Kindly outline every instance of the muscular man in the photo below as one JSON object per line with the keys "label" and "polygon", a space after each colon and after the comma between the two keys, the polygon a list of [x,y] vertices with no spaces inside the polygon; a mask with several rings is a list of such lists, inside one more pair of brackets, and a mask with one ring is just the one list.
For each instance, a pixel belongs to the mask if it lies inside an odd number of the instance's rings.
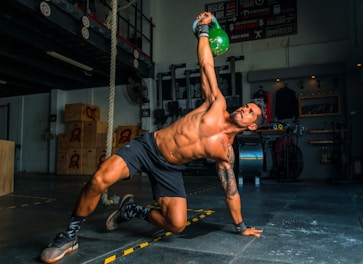
{"label": "muscular man", "polygon": [[183,183],[182,173],[185,168],[184,164],[195,159],[206,158],[215,160],[217,172],[226,195],[226,203],[237,232],[242,235],[259,237],[262,230],[246,227],[241,212],[241,199],[239,194],[233,169],[234,159],[233,142],[236,135],[244,130],[255,130],[264,120],[262,108],[255,103],[247,103],[236,110],[231,114],[227,112],[225,99],[218,87],[214,67],[214,61],[208,41],[208,26],[211,22],[211,15],[208,11],[197,15],[197,19],[204,17],[199,23],[197,32],[198,42],[197,52],[201,76],[201,87],[205,100],[200,106],[167,127],[145,135],[130,142],[106,160],[94,174],[84,187],[77,202],[67,230],[59,234],[41,254],[41,261],[48,263],[53,263],[63,258],[65,254],[72,252],[78,248],[77,233],[87,216],[93,212],[98,204],[102,192],[111,185],[120,180],[132,177],[136,173],[143,171],[147,173],[150,179],[154,198],[159,205],[161,209],[149,209],[136,204],[130,195],[125,196],[121,202],[118,210],[111,214],[106,223],[107,228],[111,230],[116,228],[123,221],[127,221],[134,217],[142,218],[162,229],[178,234],[184,230],[187,220],[187,206],[186,195]]}

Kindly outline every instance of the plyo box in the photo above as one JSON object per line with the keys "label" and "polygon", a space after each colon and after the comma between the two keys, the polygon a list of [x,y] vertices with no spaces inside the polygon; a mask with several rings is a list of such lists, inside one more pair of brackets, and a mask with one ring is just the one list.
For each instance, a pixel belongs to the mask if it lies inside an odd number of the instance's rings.
{"label": "plyo box", "polygon": [[72,175],[81,175],[83,174],[82,157],[82,149],[80,148],[75,148],[71,149],[68,149],[67,154],[67,174]]}
{"label": "plyo box", "polygon": [[[96,147],[102,147],[106,148],[107,144],[107,133],[97,133],[96,138]],[[117,135],[118,134],[114,132],[113,134],[112,132],[112,147],[116,147]]]}
{"label": "plyo box", "polygon": [[131,126],[118,126],[116,133],[117,133],[117,138],[116,147],[121,147],[132,140],[138,135],[138,131],[139,127],[137,126],[133,126],[129,125]]}
{"label": "plyo box", "polygon": [[[96,150],[96,160],[97,168],[106,160],[107,156],[106,153],[107,155],[106,147],[97,147]],[[115,147],[111,149],[111,155],[115,153],[119,148]]]}
{"label": "plyo box", "polygon": [[14,167],[15,145],[15,141],[0,140],[0,192],[0,196],[5,195],[14,191]]}
{"label": "plyo box", "polygon": [[89,147],[96,147],[98,143],[98,139],[97,138],[98,134],[102,134],[107,132],[107,122],[101,121],[76,121],[67,123],[66,133],[68,140],[68,147],[78,148]]}
{"label": "plyo box", "polygon": [[87,104],[78,103],[76,104],[66,104],[65,106],[64,119],[65,122],[76,121],[99,121],[100,119],[100,107],[98,106]]}
{"label": "plyo box", "polygon": [[85,175],[91,175],[95,172],[98,167],[98,165],[96,162],[96,148],[86,148],[82,149],[82,174]]}
{"label": "plyo box", "polygon": [[61,133],[57,135],[57,150],[60,151],[68,148],[68,135],[65,133]]}
{"label": "plyo box", "polygon": [[67,175],[68,173],[68,154],[66,149],[62,150],[57,152],[57,174],[61,174]]}

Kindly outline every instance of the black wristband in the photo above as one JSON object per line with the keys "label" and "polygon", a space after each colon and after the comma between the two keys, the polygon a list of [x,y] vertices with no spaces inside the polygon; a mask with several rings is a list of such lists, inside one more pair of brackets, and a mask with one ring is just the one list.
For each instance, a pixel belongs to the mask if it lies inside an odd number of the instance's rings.
{"label": "black wristband", "polygon": [[247,227],[244,223],[244,222],[239,223],[241,224],[234,224],[236,231],[236,233],[240,233],[244,232],[247,228]]}
{"label": "black wristband", "polygon": [[197,38],[202,37],[209,37],[209,25],[207,24],[202,24],[197,26],[196,35]]}

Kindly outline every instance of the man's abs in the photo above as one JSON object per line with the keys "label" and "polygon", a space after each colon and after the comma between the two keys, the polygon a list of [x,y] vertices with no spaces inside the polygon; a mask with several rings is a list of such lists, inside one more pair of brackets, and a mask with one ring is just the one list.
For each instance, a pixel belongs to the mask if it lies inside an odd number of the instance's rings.
{"label": "man's abs", "polygon": [[173,164],[184,164],[188,162],[201,156],[205,156],[204,150],[201,146],[201,143],[198,134],[190,131],[192,133],[179,133],[174,131],[170,127],[154,132],[155,141],[161,153],[167,161]]}

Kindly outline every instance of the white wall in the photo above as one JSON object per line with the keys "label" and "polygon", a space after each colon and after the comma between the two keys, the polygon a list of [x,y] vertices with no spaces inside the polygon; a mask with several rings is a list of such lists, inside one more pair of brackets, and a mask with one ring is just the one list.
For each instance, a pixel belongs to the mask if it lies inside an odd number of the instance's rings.
{"label": "white wall", "polygon": [[[65,132],[66,126],[64,122],[64,105],[70,103],[85,103],[100,106],[101,112],[100,120],[104,121],[108,121],[109,91],[107,87],[101,88],[67,91],[54,91],[50,94],[47,93],[7,98],[0,99],[0,104],[5,104],[10,103],[10,137],[9,139],[20,145],[20,150],[17,150],[15,168],[17,172],[30,172],[55,173],[56,163],[56,137],[50,140],[46,140],[45,135],[48,131],[56,135]],[[125,86],[117,86],[115,90],[114,119],[114,126],[115,130],[119,125],[139,125],[139,105],[131,102],[125,93]],[[50,114],[57,114],[57,122],[53,123],[48,123]]]}
{"label": "white wall", "polygon": [[[226,57],[244,55],[245,59],[236,63],[236,71],[244,73],[256,70],[292,67],[312,64],[316,64],[346,60],[350,56],[349,52],[352,45],[351,27],[355,21],[351,21],[352,17],[348,15],[352,10],[353,1],[342,2],[338,0],[329,1],[297,0],[298,12],[298,34],[289,36],[231,44],[229,51],[216,59],[216,66],[227,65]],[[204,9],[205,4],[220,1],[196,1],[192,0],[178,1],[155,0],[151,8],[151,15],[156,25],[154,39],[154,50],[156,66],[156,72],[168,72],[170,64],[186,63],[189,70],[197,68],[196,49],[196,41],[191,29],[195,16]],[[244,89],[243,93],[245,98],[249,98],[249,85],[244,78],[243,85]]]}
{"label": "white wall", "polygon": [[0,99],[0,104],[10,103],[9,140],[14,141],[16,145],[19,145],[20,149],[16,149],[15,166],[15,171],[34,172],[32,171],[48,172],[49,156],[49,146],[48,142],[45,138],[45,134],[49,129],[48,116],[49,118],[49,94],[36,94],[27,96],[4,98]]}

